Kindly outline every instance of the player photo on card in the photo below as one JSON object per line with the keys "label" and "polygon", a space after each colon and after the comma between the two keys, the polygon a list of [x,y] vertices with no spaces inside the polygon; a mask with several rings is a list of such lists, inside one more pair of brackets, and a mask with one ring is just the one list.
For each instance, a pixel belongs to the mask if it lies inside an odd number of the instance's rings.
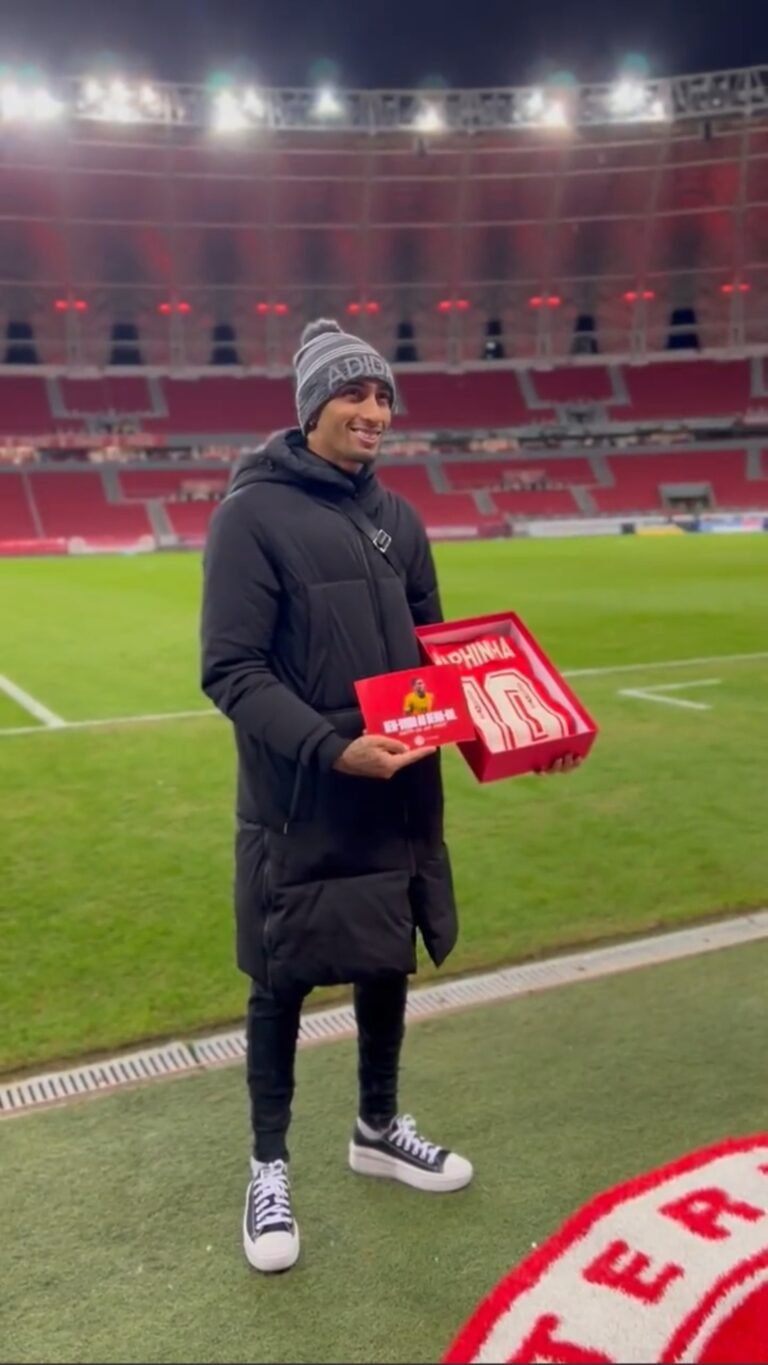
{"label": "player photo on card", "polygon": [[418,671],[404,671],[362,680],[355,683],[367,732],[371,734],[382,734],[401,741],[410,748],[435,747],[464,742],[474,738],[475,732],[458,669],[448,666],[425,665]]}

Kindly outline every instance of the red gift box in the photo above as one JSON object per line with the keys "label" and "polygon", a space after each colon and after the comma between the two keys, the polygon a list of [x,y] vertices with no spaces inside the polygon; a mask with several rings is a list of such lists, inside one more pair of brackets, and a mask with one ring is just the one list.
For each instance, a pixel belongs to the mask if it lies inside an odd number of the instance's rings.
{"label": "red gift box", "polygon": [[417,628],[422,654],[431,664],[458,669],[475,729],[475,739],[458,744],[460,751],[480,782],[488,782],[548,768],[555,760],[572,754],[583,758],[590,752],[598,727],[516,613],[507,612]]}
{"label": "red gift box", "polygon": [[471,740],[475,733],[459,670],[455,668],[435,665],[416,670],[401,671],[358,681],[355,685],[367,733],[385,735],[405,743],[409,748],[436,747]]}

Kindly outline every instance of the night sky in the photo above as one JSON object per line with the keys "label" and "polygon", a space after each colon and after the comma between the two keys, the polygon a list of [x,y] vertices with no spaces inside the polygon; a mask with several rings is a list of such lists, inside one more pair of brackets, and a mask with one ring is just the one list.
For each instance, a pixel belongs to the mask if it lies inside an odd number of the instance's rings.
{"label": "night sky", "polygon": [[340,83],[352,87],[412,87],[435,75],[451,86],[526,84],[565,68],[582,80],[610,80],[625,53],[640,52],[649,59],[651,74],[664,75],[768,63],[768,5],[765,0],[527,0],[470,0],[269,0],[51,0],[0,0],[0,62],[38,62],[50,73],[83,74],[105,50],[128,62],[127,73],[142,71],[156,78],[202,82],[213,69],[227,69],[270,85],[306,85],[335,62]]}

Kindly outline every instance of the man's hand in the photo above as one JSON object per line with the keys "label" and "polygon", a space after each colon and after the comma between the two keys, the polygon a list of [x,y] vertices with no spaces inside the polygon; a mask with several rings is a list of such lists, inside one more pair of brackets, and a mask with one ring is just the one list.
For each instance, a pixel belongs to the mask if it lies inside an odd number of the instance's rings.
{"label": "man's hand", "polygon": [[341,755],[334,765],[334,770],[345,775],[390,780],[398,771],[436,752],[434,746],[411,750],[402,742],[379,735],[364,735],[351,743]]}
{"label": "man's hand", "polygon": [[572,771],[579,767],[583,761],[582,757],[572,754],[567,754],[561,758],[557,759],[546,769],[534,769],[535,775],[550,775],[556,773],[564,773]]}

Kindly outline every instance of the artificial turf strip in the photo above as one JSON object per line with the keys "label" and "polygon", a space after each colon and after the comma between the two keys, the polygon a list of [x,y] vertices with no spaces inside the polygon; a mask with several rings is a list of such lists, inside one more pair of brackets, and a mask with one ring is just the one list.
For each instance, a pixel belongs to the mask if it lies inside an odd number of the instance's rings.
{"label": "artificial turf strip", "polygon": [[248,1145],[244,1091],[239,1067],[159,1084],[0,1124],[0,1281],[3,1291],[0,1361],[210,1361],[436,1361],[481,1295],[584,1201],[606,1187],[720,1139],[768,1130],[764,1037],[768,945],[759,943],[418,1024],[406,1044],[402,1099],[427,1134],[456,1146],[474,1160],[477,1179],[468,1191],[440,1198],[354,1176],[345,1168],[346,1147],[355,1110],[354,1043],[343,1042],[300,1052],[292,1148],[296,1209],[304,1242],[300,1264],[290,1274],[267,1280],[248,1270],[239,1239]]}

